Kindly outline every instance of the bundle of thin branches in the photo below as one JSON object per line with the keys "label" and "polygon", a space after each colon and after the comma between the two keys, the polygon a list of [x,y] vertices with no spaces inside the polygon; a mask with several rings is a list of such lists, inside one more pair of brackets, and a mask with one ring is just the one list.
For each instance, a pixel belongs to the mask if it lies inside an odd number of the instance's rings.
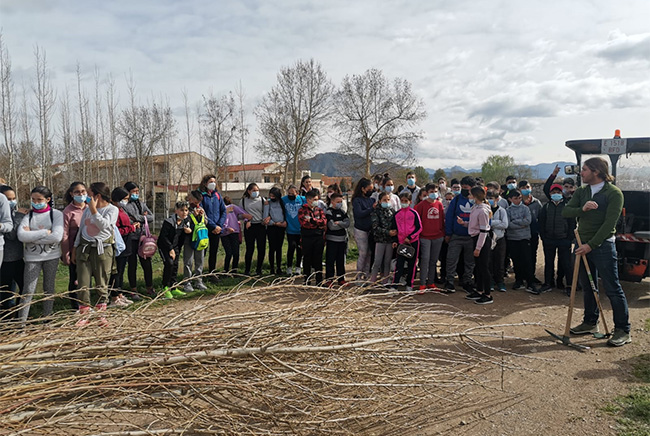
{"label": "bundle of thin branches", "polygon": [[153,434],[372,434],[402,434],[426,424],[427,415],[419,412],[434,405],[438,411],[458,407],[471,389],[495,387],[491,370],[498,368],[525,369],[515,354],[498,346],[509,326],[485,326],[477,316],[464,314],[446,305],[420,303],[406,294],[398,298],[388,294],[365,294],[361,288],[336,290],[298,286],[285,282],[269,286],[247,288],[243,286],[218,296],[166,305],[150,304],[133,311],[109,313],[110,327],[89,326],[83,329],[75,327],[75,316],[61,317],[44,326],[28,326],[21,332],[7,334],[0,339],[0,427],[13,434],[79,434],[126,435]]}

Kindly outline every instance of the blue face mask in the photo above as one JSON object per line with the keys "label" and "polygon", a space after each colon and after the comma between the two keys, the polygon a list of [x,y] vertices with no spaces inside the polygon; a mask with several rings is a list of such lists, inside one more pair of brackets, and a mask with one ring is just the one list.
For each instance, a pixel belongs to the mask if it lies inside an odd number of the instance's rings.
{"label": "blue face mask", "polygon": [[440,195],[436,192],[428,194],[428,197],[432,200],[436,200],[439,196]]}
{"label": "blue face mask", "polygon": [[407,181],[408,186],[414,186],[415,184],[415,179],[411,178],[408,178]]}
{"label": "blue face mask", "polygon": [[475,200],[474,199],[470,199],[468,200],[470,205],[474,205],[475,204]]}
{"label": "blue face mask", "polygon": [[400,206],[402,209],[407,208],[409,207],[410,203],[400,203]]}
{"label": "blue face mask", "polygon": [[563,199],[563,195],[558,193],[554,193],[556,194],[551,194],[551,200],[555,202],[558,202],[562,200]]}
{"label": "blue face mask", "polygon": [[384,191],[389,193],[393,192],[394,186],[386,186],[384,189]]}
{"label": "blue face mask", "polygon": [[133,200],[138,200],[139,198],[139,194],[131,194],[130,197]]}
{"label": "blue face mask", "polygon": [[79,203],[83,203],[86,201],[87,195],[75,195],[73,198],[75,202]]}
{"label": "blue face mask", "polygon": [[32,202],[31,204],[33,209],[37,210],[41,210],[46,208],[47,207],[47,203],[36,203]]}
{"label": "blue face mask", "polygon": [[388,208],[390,207],[390,203],[386,202],[382,202],[381,205],[384,208]]}
{"label": "blue face mask", "polygon": [[9,203],[11,209],[14,209],[17,205],[17,201],[15,200],[10,200]]}
{"label": "blue face mask", "polygon": [[456,196],[460,194],[462,192],[458,190],[452,190],[452,193]]}
{"label": "blue face mask", "polygon": [[495,200],[493,199],[488,199],[488,202],[490,206],[494,206],[495,204]]}
{"label": "blue face mask", "polygon": [[257,198],[259,195],[259,191],[252,191],[251,194],[251,198]]}
{"label": "blue face mask", "polygon": [[516,189],[516,184],[512,183],[508,183],[510,184],[507,184],[507,188],[510,190],[512,190]]}
{"label": "blue face mask", "polygon": [[529,196],[531,194],[531,190],[529,189],[522,189],[521,191],[522,195],[527,196]]}

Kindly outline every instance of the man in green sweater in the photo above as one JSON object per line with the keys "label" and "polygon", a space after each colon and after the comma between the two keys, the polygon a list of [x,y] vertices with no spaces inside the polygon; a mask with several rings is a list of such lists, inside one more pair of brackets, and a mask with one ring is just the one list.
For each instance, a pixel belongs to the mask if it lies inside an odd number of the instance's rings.
{"label": "man in green sweater", "polygon": [[[596,285],[600,274],[605,292],[611,303],[615,328],[612,336],[607,343],[612,346],[621,346],[631,341],[630,334],[629,312],[626,297],[619,281],[617,256],[615,244],[615,228],[623,206],[623,195],[620,189],[611,183],[614,179],[609,173],[608,162],[598,156],[585,161],[582,167],[581,174],[583,185],[578,189],[563,210],[562,215],[567,218],[578,218],[578,231],[583,245],[575,251],[576,255],[586,255]],[[581,324],[571,329],[572,335],[598,333],[599,310],[593,292],[584,291],[584,318]],[[583,263],[581,261],[579,276],[581,285],[585,291],[591,288]]]}

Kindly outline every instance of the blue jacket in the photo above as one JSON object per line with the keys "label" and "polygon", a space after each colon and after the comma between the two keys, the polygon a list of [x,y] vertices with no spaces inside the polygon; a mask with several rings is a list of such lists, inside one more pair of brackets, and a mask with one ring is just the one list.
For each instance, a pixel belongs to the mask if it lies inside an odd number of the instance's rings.
{"label": "blue jacket", "polygon": [[221,196],[216,190],[211,193],[203,192],[203,199],[200,206],[204,209],[207,222],[207,227],[210,232],[218,226],[223,228],[226,218],[226,208]]}
{"label": "blue jacket", "polygon": [[447,208],[445,219],[445,232],[446,236],[456,235],[461,236],[469,236],[468,228],[457,223],[457,217],[460,216],[465,222],[469,222],[471,206],[469,199],[459,194],[454,197]]}
{"label": "blue jacket", "polygon": [[371,231],[372,227],[371,212],[373,211],[374,199],[370,197],[356,197],[352,200],[354,223],[354,228],[367,232]]}
{"label": "blue jacket", "polygon": [[296,197],[292,202],[287,195],[284,195],[281,199],[285,206],[285,217],[287,224],[287,228],[286,230],[287,234],[297,235],[301,235],[301,228],[300,223],[298,217],[298,212],[302,206],[306,203],[305,197],[298,195]]}

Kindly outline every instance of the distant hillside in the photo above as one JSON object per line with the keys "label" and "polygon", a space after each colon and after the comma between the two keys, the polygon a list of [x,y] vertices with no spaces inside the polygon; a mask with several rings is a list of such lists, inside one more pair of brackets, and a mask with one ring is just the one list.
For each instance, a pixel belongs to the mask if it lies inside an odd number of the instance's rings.
{"label": "distant hillside", "polygon": [[[302,162],[302,167],[308,168],[313,172],[321,173],[327,176],[352,176],[353,180],[360,178],[364,175],[364,158],[355,154],[351,154],[347,155],[335,152],[319,153],[313,157]],[[542,163],[530,166],[523,165],[530,168],[534,179],[546,179],[551,173],[556,165],[560,164],[561,170],[559,176],[564,177],[564,166],[574,164],[574,162],[559,161],[550,163]],[[460,166],[453,166],[453,167],[443,169],[447,175],[463,173],[481,173],[480,168],[474,168],[466,169]],[[384,172],[394,170],[395,167],[388,164],[373,165],[371,167],[371,173]],[[437,169],[425,168],[432,176]]]}

